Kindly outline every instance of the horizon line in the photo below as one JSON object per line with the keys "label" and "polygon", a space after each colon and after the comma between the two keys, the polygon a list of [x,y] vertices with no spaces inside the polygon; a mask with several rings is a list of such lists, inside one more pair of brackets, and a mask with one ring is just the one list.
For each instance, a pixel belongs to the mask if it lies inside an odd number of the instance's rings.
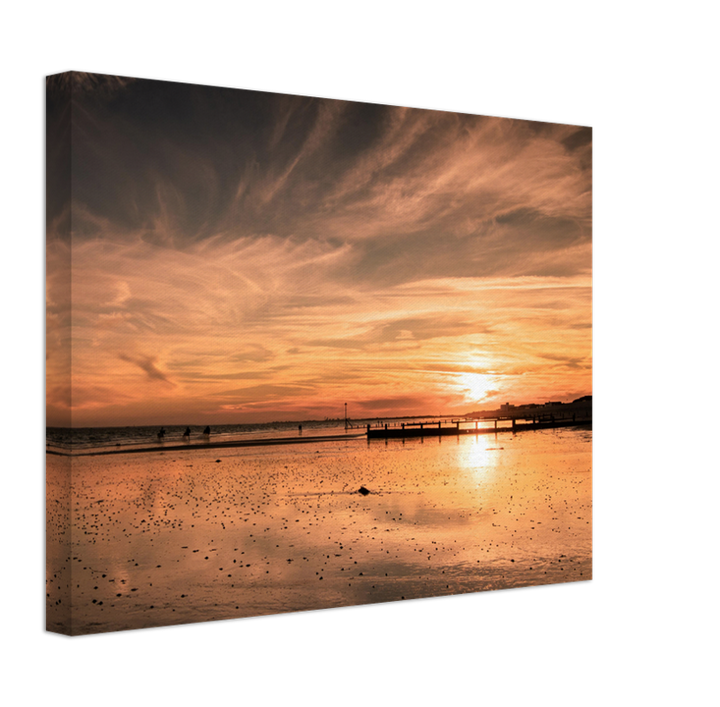
{"label": "horizon line", "polygon": [[[45,424],[46,429],[92,429],[153,427],[204,427],[209,425],[207,421],[200,423],[157,423],[78,426],[78,427]],[[295,419],[280,419],[263,422],[215,422],[210,425],[217,427],[238,426],[287,424],[292,423],[296,424],[328,422],[332,421],[343,422],[345,417],[327,417],[323,419],[317,418]],[[347,420],[386,420],[409,419],[432,417],[436,418],[463,417],[461,413],[438,413],[436,414],[426,414],[381,416],[369,415],[357,417],[348,417]],[[499,403],[496,408],[489,408],[485,410],[472,410],[464,413],[465,416],[497,409],[509,403]],[[556,401],[562,404],[568,404],[586,397],[592,397],[592,393],[587,394],[566,402]],[[513,404],[514,407],[520,408],[530,405],[541,405],[551,401],[544,403],[529,403]]]}

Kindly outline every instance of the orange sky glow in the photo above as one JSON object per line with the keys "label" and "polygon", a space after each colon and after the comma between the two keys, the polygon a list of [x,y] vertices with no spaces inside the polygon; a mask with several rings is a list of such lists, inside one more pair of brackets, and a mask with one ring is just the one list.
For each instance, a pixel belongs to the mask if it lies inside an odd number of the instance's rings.
{"label": "orange sky glow", "polygon": [[206,424],[343,417],[346,402],[350,417],[455,414],[512,403],[569,400],[592,393],[591,132],[588,128],[486,117],[76,74],[69,109],[61,100],[67,88],[49,82],[48,135],[72,135],[72,199],[49,199],[47,245],[47,425],[73,427],[146,424]]}

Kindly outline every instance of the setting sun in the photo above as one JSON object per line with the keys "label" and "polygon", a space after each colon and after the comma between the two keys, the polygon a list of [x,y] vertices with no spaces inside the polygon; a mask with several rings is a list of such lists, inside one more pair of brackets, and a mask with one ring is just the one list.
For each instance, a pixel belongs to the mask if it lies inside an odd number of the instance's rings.
{"label": "setting sun", "polygon": [[478,403],[484,401],[496,389],[497,377],[492,375],[476,373],[463,373],[458,376],[459,385],[468,403]]}

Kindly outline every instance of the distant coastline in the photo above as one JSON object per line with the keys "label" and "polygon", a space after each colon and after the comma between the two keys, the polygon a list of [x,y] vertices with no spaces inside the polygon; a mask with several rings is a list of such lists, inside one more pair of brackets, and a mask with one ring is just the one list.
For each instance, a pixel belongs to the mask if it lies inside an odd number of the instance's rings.
{"label": "distant coastline", "polygon": [[514,417],[519,419],[524,416],[530,417],[554,414],[580,410],[587,411],[592,415],[592,395],[586,395],[567,403],[556,401],[550,401],[543,403],[533,403],[516,405],[508,403],[503,404],[496,410],[468,413],[466,417],[481,419],[504,417],[510,419]]}

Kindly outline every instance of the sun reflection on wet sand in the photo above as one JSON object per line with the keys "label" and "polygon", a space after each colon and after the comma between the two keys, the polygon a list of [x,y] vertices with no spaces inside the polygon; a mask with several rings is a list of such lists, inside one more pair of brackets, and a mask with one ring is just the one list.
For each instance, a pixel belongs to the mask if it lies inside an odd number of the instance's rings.
{"label": "sun reflection on wet sand", "polygon": [[460,469],[472,472],[473,477],[480,483],[485,482],[492,478],[497,468],[498,460],[497,453],[503,450],[496,436],[492,437],[488,435],[469,436],[466,444],[459,447],[457,459]]}
{"label": "sun reflection on wet sand", "polygon": [[[530,433],[382,441],[359,440],[249,449],[183,451],[73,459],[72,549],[69,559],[48,550],[48,624],[76,634],[425,597],[591,578],[591,432],[568,429]],[[48,509],[54,492],[61,493],[64,470],[57,457],[47,456]],[[58,601],[70,581],[71,566],[74,610],[71,627]],[[372,492],[365,497],[356,492],[363,484]]]}

